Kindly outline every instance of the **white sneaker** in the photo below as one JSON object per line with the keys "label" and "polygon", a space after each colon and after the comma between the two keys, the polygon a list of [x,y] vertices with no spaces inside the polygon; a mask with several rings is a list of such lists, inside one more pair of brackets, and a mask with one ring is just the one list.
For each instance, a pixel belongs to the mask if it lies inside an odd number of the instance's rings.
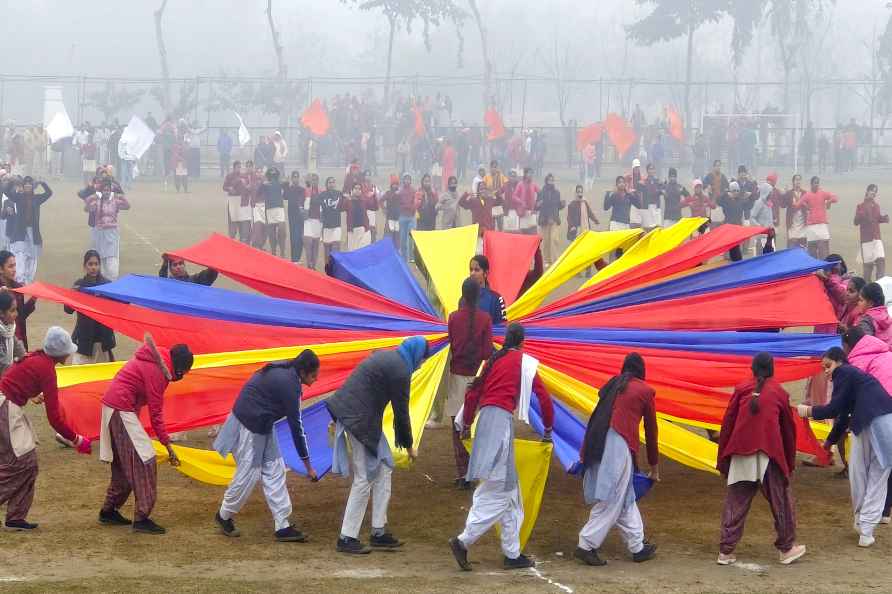
{"label": "white sneaker", "polygon": [[781,564],[788,565],[801,558],[806,553],[806,549],[805,545],[794,545],[790,550],[785,553],[779,553],[779,561]]}
{"label": "white sneaker", "polygon": [[858,546],[864,548],[872,546],[875,542],[875,538],[872,536],[860,535]]}
{"label": "white sneaker", "polygon": [[716,561],[718,565],[726,566],[736,564],[736,557],[733,553],[729,554],[725,554],[719,553]]}

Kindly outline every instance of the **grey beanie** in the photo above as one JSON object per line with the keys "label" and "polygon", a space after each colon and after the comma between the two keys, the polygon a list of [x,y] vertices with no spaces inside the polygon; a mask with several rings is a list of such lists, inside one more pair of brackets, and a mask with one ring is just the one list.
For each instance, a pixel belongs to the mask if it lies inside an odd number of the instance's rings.
{"label": "grey beanie", "polygon": [[72,341],[70,334],[65,330],[58,326],[52,326],[47,331],[44,341],[43,349],[46,354],[52,357],[67,357],[77,351],[77,347]]}

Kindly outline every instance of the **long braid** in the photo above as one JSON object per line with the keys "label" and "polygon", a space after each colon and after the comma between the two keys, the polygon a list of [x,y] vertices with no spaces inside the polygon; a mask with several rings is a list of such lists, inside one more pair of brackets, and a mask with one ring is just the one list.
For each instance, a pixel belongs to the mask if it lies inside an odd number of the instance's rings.
{"label": "long braid", "polygon": [[473,278],[469,278],[464,281],[462,286],[463,306],[469,310],[467,334],[469,342],[469,347],[463,354],[464,362],[467,367],[472,367],[476,368],[479,364],[479,346],[478,341],[474,339],[475,322],[477,315],[477,311],[480,289],[478,284]]}
{"label": "long braid", "polygon": [[752,363],[752,371],[756,381],[755,387],[749,405],[750,414],[758,414],[760,410],[759,399],[760,395],[765,383],[774,373],[774,364],[772,355],[768,353],[762,352],[755,356]]}

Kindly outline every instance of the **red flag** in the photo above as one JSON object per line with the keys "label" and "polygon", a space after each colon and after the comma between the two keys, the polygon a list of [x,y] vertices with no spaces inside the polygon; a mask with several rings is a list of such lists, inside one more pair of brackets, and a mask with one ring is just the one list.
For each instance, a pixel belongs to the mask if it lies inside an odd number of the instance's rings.
{"label": "red flag", "polygon": [[668,106],[667,111],[670,135],[679,142],[684,142],[684,126],[681,118],[674,106]]}
{"label": "red flag", "polygon": [[490,141],[496,140],[505,136],[506,132],[501,116],[495,108],[491,107],[486,112],[484,116],[484,121],[489,128],[489,132],[487,138]]}
{"label": "red flag", "polygon": [[637,135],[629,122],[620,116],[614,113],[609,113],[604,123],[607,133],[611,142],[616,148],[620,156],[625,155],[637,140]]}
{"label": "red flag", "polygon": [[307,109],[303,113],[300,118],[300,123],[314,134],[318,136],[325,136],[330,128],[330,122],[326,111],[320,99],[315,99]]}
{"label": "red flag", "polygon": [[416,105],[413,107],[414,119],[414,133],[417,138],[424,138],[426,131],[422,111],[420,107]]}
{"label": "red flag", "polygon": [[579,130],[577,134],[576,146],[578,151],[582,151],[588,144],[596,144],[602,137],[604,127],[601,122],[597,122]]}

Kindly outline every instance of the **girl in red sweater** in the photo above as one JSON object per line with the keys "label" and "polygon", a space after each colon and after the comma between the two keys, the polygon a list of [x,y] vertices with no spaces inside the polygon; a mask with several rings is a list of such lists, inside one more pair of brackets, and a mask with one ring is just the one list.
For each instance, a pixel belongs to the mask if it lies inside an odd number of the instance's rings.
{"label": "girl in red sweater", "polygon": [[534,566],[534,562],[520,552],[520,530],[523,520],[523,510],[514,458],[514,439],[513,412],[517,408],[520,419],[528,422],[529,400],[534,391],[538,399],[544,428],[544,440],[550,441],[554,415],[552,400],[536,372],[539,362],[521,351],[525,332],[521,325],[513,323],[507,329],[503,348],[490,357],[481,375],[468,389],[463,410],[456,417],[456,427],[469,437],[469,429],[477,416],[476,430],[466,480],[479,481],[463,532],[450,540],[451,549],[460,568],[465,571],[472,570],[467,555],[468,549],[496,523],[500,524],[505,569],[520,569]]}
{"label": "girl in red sweater", "polygon": [[794,503],[790,487],[789,478],[795,466],[796,450],[796,429],[788,393],[773,379],[774,369],[773,357],[767,353],[758,353],[752,363],[753,377],[737,386],[724,416],[718,448],[718,469],[727,479],[728,489],[722,520],[720,552],[717,561],[718,565],[731,565],[737,561],[733,551],[743,534],[745,521],[754,496],[760,489],[768,501],[774,520],[777,537],[775,545],[779,552],[779,563],[790,564],[805,554],[806,547],[795,543],[796,520]]}

